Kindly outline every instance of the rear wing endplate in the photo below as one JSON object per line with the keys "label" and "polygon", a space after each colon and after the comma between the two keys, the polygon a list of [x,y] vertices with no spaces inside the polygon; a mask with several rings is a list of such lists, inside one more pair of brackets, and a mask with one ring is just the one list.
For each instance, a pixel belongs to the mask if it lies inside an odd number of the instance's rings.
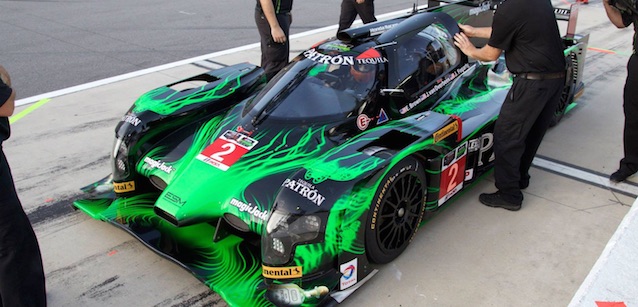
{"label": "rear wing endplate", "polygon": [[572,4],[569,9],[561,8],[554,8],[554,11],[556,20],[560,20],[568,22],[566,34],[565,36],[571,38],[575,36],[576,31],[576,27],[578,14],[579,4]]}

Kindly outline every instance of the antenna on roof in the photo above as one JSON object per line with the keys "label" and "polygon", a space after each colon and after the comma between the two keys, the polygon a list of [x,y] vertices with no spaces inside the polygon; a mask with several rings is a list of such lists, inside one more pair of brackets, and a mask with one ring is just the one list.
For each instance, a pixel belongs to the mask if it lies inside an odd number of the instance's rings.
{"label": "antenna on roof", "polygon": [[418,0],[416,0],[413,4],[413,13],[416,13],[417,12],[418,4]]}

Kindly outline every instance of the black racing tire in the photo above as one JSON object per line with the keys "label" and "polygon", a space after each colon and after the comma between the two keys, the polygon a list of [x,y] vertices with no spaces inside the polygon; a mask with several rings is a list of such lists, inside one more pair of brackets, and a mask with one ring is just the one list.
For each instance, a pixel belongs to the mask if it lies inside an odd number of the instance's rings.
{"label": "black racing tire", "polygon": [[366,251],[371,263],[384,264],[390,262],[401,254],[407,247],[416,233],[424,215],[426,191],[426,180],[424,168],[418,160],[412,157],[407,157],[394,165],[382,179],[376,191],[368,214],[365,235]]}
{"label": "black racing tire", "polygon": [[574,80],[574,76],[572,56],[571,55],[565,58],[567,64],[566,71],[565,85],[561,93],[560,100],[558,105],[555,111],[551,122],[550,123],[550,127],[556,126],[561,120],[568,106],[572,103],[574,96],[575,85]]}

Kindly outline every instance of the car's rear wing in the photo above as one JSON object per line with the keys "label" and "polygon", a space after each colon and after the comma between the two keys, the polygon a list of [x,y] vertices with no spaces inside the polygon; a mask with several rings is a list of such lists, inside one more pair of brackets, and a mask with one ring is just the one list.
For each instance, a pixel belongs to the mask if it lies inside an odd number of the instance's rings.
{"label": "car's rear wing", "polygon": [[569,9],[561,8],[554,8],[554,11],[556,19],[557,20],[567,21],[568,22],[566,34],[565,36],[569,38],[573,38],[576,34],[575,30],[576,30],[577,19],[578,15],[579,4],[572,4]]}

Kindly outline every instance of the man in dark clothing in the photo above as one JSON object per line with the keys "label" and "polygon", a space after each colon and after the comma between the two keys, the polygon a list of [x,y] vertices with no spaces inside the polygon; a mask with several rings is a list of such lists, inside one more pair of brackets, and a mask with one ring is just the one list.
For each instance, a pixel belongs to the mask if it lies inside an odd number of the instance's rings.
{"label": "man in dark clothing", "polygon": [[623,106],[625,118],[624,133],[623,139],[624,143],[624,156],[621,160],[619,169],[610,176],[611,182],[622,182],[638,171],[638,58],[636,54],[636,48],[638,45],[638,7],[635,0],[603,0],[604,6],[608,17],[613,24],[619,28],[625,28],[633,23],[634,27],[634,31],[633,52],[627,64],[627,76],[623,96],[624,101]]}
{"label": "man in dark clothing", "polygon": [[0,307],[27,306],[37,307],[46,305],[45,283],[43,267],[39,248],[36,236],[18,198],[9,166],[2,149],[2,142],[10,137],[10,129],[8,116],[13,115],[15,94],[11,87],[10,77],[4,67],[0,65],[0,214]]}
{"label": "man in dark clothing", "polygon": [[292,20],[291,12],[293,0],[257,0],[255,14],[255,19],[261,40],[261,66],[265,71],[267,79],[269,80],[284,67],[289,63],[289,31]]}
{"label": "man in dark clothing", "polygon": [[[556,21],[551,1],[547,0],[507,0],[498,7],[493,18],[492,27],[476,28],[459,24],[463,32],[455,35],[455,43],[467,56],[483,61],[495,61],[504,50],[507,67],[515,76],[512,86],[503,104],[494,128],[495,164],[494,176],[497,192],[489,194],[481,194],[479,200],[486,205],[515,211],[521,208],[523,197],[521,190],[528,186],[530,177],[528,171],[531,166],[532,161],[556,110],[565,81],[565,71],[566,64],[563,52],[564,47]],[[468,37],[489,38],[487,45],[479,49],[470,42]]]}
{"label": "man in dark clothing", "polygon": [[339,27],[337,33],[344,29],[348,29],[353,23],[358,15],[359,15],[364,24],[373,22],[377,20],[374,13],[374,0],[343,0],[341,4],[341,9],[339,23]]}

